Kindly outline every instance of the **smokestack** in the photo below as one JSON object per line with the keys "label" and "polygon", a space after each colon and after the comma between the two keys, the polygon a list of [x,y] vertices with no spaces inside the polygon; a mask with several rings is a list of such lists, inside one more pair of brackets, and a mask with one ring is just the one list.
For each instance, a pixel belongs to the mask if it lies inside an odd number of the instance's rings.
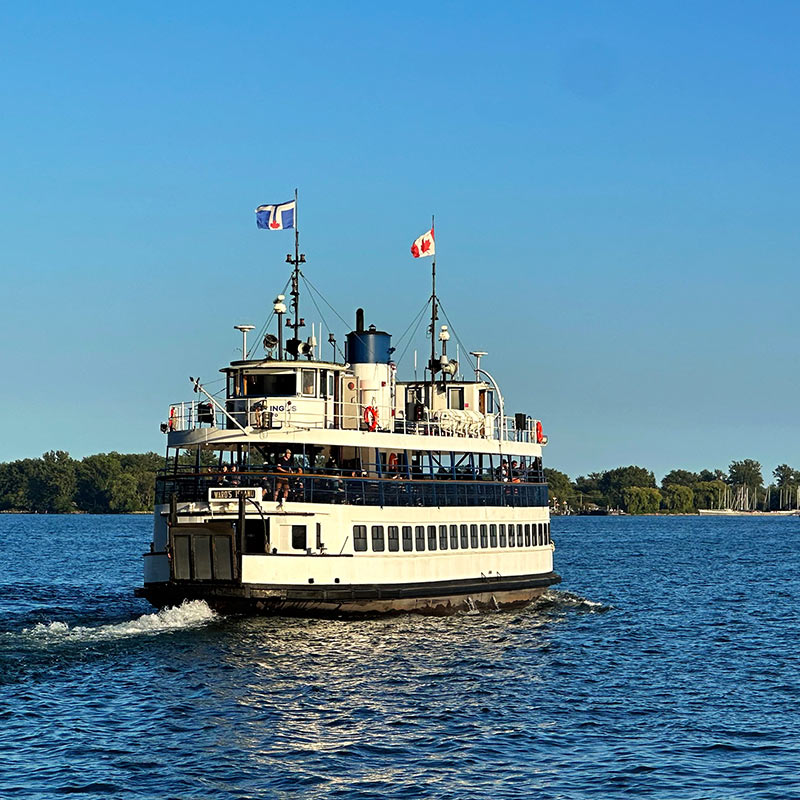
{"label": "smokestack", "polygon": [[363,308],[358,308],[356,312],[356,332],[364,332],[364,312]]}

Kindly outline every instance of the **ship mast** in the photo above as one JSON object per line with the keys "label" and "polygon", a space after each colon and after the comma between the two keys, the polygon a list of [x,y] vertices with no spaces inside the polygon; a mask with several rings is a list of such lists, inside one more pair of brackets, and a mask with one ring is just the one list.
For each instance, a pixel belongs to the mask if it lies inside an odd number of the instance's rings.
{"label": "ship mast", "polygon": [[295,188],[295,216],[294,220],[295,236],[295,247],[294,258],[291,253],[286,255],[286,262],[292,264],[294,268],[292,274],[290,295],[293,297],[291,303],[294,315],[294,320],[292,325],[294,332],[293,352],[294,360],[298,360],[300,354],[299,341],[300,343],[299,329],[304,326],[304,322],[299,315],[299,265],[306,262],[305,254],[299,253],[299,235],[298,192]]}
{"label": "ship mast", "polygon": [[[432,280],[431,309],[431,321],[429,330],[431,339],[431,355],[429,365],[431,376],[431,386],[435,381],[435,372],[439,364],[436,355],[436,323],[438,319],[438,307],[436,291],[436,262],[435,243],[434,245],[434,253],[432,259]],[[434,232],[434,215],[432,215],[431,231]]]}

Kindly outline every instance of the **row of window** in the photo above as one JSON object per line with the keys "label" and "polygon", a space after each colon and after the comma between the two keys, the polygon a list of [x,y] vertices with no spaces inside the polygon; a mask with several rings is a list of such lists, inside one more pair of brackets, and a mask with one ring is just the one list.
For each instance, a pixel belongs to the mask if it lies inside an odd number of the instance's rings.
{"label": "row of window", "polygon": [[[550,523],[519,524],[462,524],[417,526],[371,525],[371,552],[400,552],[448,550],[466,549],[545,546],[550,543]],[[368,548],[368,525],[354,525],[353,529],[354,549],[358,552],[366,552]]]}

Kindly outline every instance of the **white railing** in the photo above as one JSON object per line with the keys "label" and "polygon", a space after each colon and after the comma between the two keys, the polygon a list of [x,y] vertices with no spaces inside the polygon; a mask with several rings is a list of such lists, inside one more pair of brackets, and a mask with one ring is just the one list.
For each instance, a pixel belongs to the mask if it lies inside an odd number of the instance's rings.
{"label": "white railing", "polygon": [[[200,428],[236,429],[240,426],[248,432],[287,429],[317,429],[334,428],[348,430],[367,430],[368,426],[361,414],[353,415],[338,414],[339,424],[325,418],[320,411],[303,411],[299,409],[279,411],[267,411],[256,407],[262,400],[246,398],[246,408],[224,412],[222,403],[218,408],[207,402],[195,400],[171,404],[165,426],[167,431],[191,431]],[[459,438],[498,439],[505,441],[537,442],[537,432],[541,432],[541,423],[537,420],[527,417],[523,428],[517,428],[517,418],[506,416],[501,419],[499,413],[482,415],[477,412],[444,410],[432,413],[420,420],[408,420],[402,413],[388,420],[379,419],[375,431],[419,435],[429,435]],[[235,403],[240,404],[243,398],[237,398]]]}

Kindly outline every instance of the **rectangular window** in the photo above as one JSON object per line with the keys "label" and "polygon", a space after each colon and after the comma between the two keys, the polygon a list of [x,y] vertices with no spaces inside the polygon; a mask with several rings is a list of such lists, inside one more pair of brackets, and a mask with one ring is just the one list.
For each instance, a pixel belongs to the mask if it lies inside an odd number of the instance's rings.
{"label": "rectangular window", "polygon": [[504,549],[507,545],[506,530],[506,524],[499,524],[499,546]]}
{"label": "rectangular window", "polygon": [[439,525],[439,549],[444,550],[448,549],[448,530],[447,525]]}
{"label": "rectangular window", "polygon": [[425,530],[424,526],[415,526],[415,547],[416,551],[425,551]]}
{"label": "rectangular window", "polygon": [[449,388],[449,409],[464,410],[464,391],[463,387]]}
{"label": "rectangular window", "polygon": [[282,397],[295,396],[297,379],[295,372],[287,372],[285,373],[275,373],[264,375],[260,387],[258,394],[262,394],[267,397]]}
{"label": "rectangular window", "polygon": [[412,526],[402,526],[402,548],[404,552],[409,552],[413,550],[413,545]]}
{"label": "rectangular window", "polygon": [[429,525],[427,530],[428,530],[428,551],[434,551],[437,549],[436,530],[436,525]]}
{"label": "rectangular window", "polygon": [[488,548],[488,526],[485,524],[480,524],[480,544],[481,548]]}
{"label": "rectangular window", "polygon": [[477,549],[478,545],[478,528],[477,524],[470,524],[470,547]]}
{"label": "rectangular window", "polygon": [[497,525],[492,523],[489,527],[489,532],[490,546],[494,548],[498,547]]}
{"label": "rectangular window", "polygon": [[335,375],[331,371],[328,375],[327,382],[328,386],[327,391],[327,396],[333,399],[334,395],[334,385]]}
{"label": "rectangular window", "polygon": [[454,549],[458,549],[459,545],[458,529],[458,525],[450,525],[450,548],[454,550]]}
{"label": "rectangular window", "polygon": [[302,370],[302,394],[306,396],[315,396],[315,386],[316,370]]}
{"label": "rectangular window", "polygon": [[516,544],[515,524],[508,524],[508,539],[509,547],[514,547]]}
{"label": "rectangular window", "polygon": [[372,552],[383,552],[385,548],[384,534],[384,530],[383,526],[372,526]]}
{"label": "rectangular window", "polygon": [[523,525],[518,523],[517,528],[517,546],[522,548],[523,544]]}
{"label": "rectangular window", "polygon": [[[531,528],[530,524],[524,524],[524,531],[525,547],[531,547]],[[535,546],[535,541],[534,544]]]}
{"label": "rectangular window", "polygon": [[363,552],[367,550],[367,529],[365,525],[354,525],[353,530],[354,550],[357,552]]}
{"label": "rectangular window", "polygon": [[546,523],[546,543],[549,544],[551,543],[551,527],[550,523]]}
{"label": "rectangular window", "polygon": [[398,526],[388,526],[387,532],[388,534],[388,550],[391,552],[399,552],[399,530]]}
{"label": "rectangular window", "polygon": [[538,534],[537,539],[539,545],[542,546],[546,544],[545,533],[545,524],[541,523],[537,525],[538,530]]}
{"label": "rectangular window", "polygon": [[292,539],[292,549],[303,550],[307,549],[306,536],[306,525],[292,525],[291,529]]}
{"label": "rectangular window", "polygon": [[460,545],[461,549],[468,549],[468,528],[466,524],[462,524],[460,527]]}

